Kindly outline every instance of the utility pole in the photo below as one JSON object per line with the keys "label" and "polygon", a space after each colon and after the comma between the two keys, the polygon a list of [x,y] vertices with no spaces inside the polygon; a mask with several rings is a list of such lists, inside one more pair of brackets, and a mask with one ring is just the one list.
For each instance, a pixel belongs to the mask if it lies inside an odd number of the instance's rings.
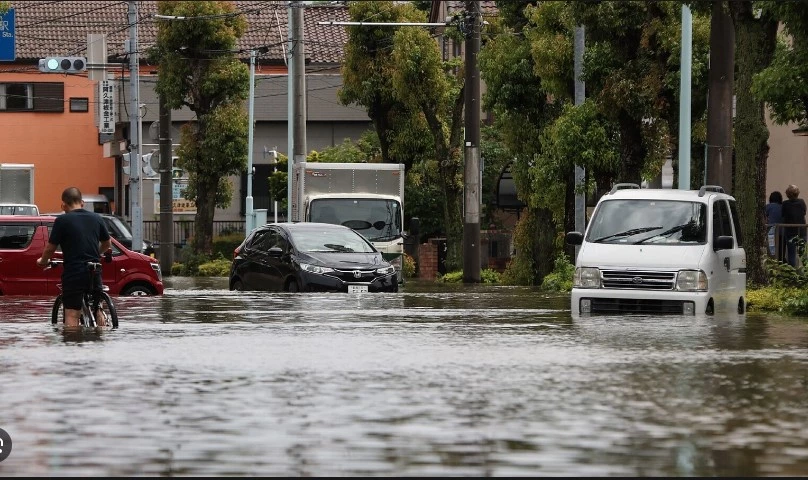
{"label": "utility pole", "polygon": [[249,235],[256,226],[256,219],[253,202],[253,176],[254,178],[253,158],[254,122],[255,72],[256,49],[250,51],[249,101],[248,99],[248,152],[247,175],[247,189],[245,203],[245,235]]}
{"label": "utility pole", "polygon": [[170,136],[171,120],[171,110],[167,107],[164,95],[159,95],[159,146],[160,202],[159,209],[160,231],[159,262],[163,276],[170,276],[173,263],[174,252],[173,213],[173,157],[172,140]]}
{"label": "utility pole", "polygon": [[288,42],[286,55],[287,71],[287,221],[291,221],[292,217],[292,181],[294,158],[294,124],[294,92],[295,88],[294,79],[294,64],[293,57],[295,28],[293,20],[294,2],[289,2],[287,9],[288,27]]}
{"label": "utility pole", "polygon": [[691,144],[691,110],[692,58],[692,13],[687,5],[683,3],[681,12],[682,24],[681,31],[682,38],[681,42],[680,79],[679,139],[678,146],[679,151],[678,174],[678,188],[684,190],[690,190],[691,172],[691,156],[690,152]]}
{"label": "utility pole", "polygon": [[706,183],[720,186],[728,193],[732,194],[732,169],[733,157],[732,124],[734,81],[735,32],[732,18],[724,1],[713,0],[712,5],[710,40],[710,61],[708,79],[709,94],[708,99],[707,126]]}
{"label": "utility pole", "polygon": [[293,109],[293,141],[292,154],[289,158],[288,169],[288,219],[292,218],[291,207],[292,203],[291,198],[292,193],[291,184],[295,164],[305,162],[307,153],[306,136],[306,125],[307,121],[306,110],[305,58],[304,41],[304,25],[303,20],[305,3],[301,1],[294,1],[291,10],[291,24],[293,29],[292,40],[292,80],[293,90],[291,90]]}
{"label": "utility pole", "polygon": [[129,0],[128,7],[128,20],[130,28],[130,36],[128,46],[130,58],[130,109],[129,113],[130,119],[129,139],[130,165],[130,209],[132,229],[132,250],[140,251],[142,247],[143,233],[143,227],[141,197],[142,184],[141,179],[141,161],[142,147],[140,139],[140,107],[139,84],[138,25],[137,0]]}
{"label": "utility pole", "polygon": [[480,49],[481,19],[478,2],[466,0],[465,51],[465,153],[464,176],[465,180],[463,253],[464,260],[463,279],[464,283],[481,283],[480,215],[480,123],[480,75],[477,57]]}
{"label": "utility pole", "polygon": [[[582,24],[575,28],[574,39],[574,105],[579,106],[585,102],[585,83],[583,79],[583,61],[585,45],[585,28]],[[574,171],[574,183],[576,191],[575,198],[575,231],[584,232],[586,228],[586,205],[584,189],[585,185],[585,169],[577,164]],[[580,245],[575,246],[575,256],[576,260],[580,249]]]}

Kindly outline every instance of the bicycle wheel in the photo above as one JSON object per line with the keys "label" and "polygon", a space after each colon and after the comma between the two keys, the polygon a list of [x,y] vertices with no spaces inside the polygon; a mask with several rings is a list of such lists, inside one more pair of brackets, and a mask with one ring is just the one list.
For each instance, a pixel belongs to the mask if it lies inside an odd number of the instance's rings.
{"label": "bicycle wheel", "polygon": [[63,295],[59,294],[54,301],[52,309],[51,323],[54,325],[58,324],[61,319],[61,323],[64,323],[64,309],[62,308],[63,304],[62,300],[62,296]]}
{"label": "bicycle wheel", "polygon": [[110,295],[106,292],[101,292],[99,299],[99,304],[94,313],[100,310],[105,317],[107,322],[107,327],[114,329],[118,329],[118,317],[116,308]]}

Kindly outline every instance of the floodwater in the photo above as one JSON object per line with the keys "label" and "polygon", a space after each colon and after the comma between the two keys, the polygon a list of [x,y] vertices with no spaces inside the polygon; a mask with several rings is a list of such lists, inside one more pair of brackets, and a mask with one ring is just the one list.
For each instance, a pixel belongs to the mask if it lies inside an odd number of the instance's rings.
{"label": "floodwater", "polygon": [[398,294],[282,294],[229,292],[224,279],[169,278],[163,297],[117,297],[120,329],[71,337],[48,323],[52,299],[40,297],[1,297],[0,307],[0,426],[13,440],[13,450],[0,464],[0,476],[782,476],[808,476],[808,319],[755,314],[720,317],[570,317],[567,296],[549,296],[529,288],[410,283]]}

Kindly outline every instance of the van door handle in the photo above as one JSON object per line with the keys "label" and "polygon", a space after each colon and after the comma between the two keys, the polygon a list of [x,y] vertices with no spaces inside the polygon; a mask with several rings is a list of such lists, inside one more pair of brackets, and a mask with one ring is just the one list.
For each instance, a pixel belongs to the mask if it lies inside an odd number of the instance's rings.
{"label": "van door handle", "polygon": [[725,257],[724,260],[724,266],[725,266],[727,271],[729,272],[730,270],[730,259],[729,257]]}

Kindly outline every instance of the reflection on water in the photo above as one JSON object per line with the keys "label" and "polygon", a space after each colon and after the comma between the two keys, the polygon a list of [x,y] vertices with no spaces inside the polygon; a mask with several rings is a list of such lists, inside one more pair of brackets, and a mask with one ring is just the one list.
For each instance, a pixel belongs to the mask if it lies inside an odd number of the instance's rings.
{"label": "reflection on water", "polygon": [[0,465],[0,476],[198,475],[351,476],[800,476],[808,473],[805,371],[808,363],[808,328],[805,320],[763,315],[712,317],[570,317],[567,296],[548,295],[531,288],[408,283],[400,294],[290,294],[229,291],[223,278],[168,278],[164,297],[116,297],[121,328],[77,339],[50,325],[50,297],[0,297],[0,366],[2,377],[0,426],[12,436],[15,451]]}

